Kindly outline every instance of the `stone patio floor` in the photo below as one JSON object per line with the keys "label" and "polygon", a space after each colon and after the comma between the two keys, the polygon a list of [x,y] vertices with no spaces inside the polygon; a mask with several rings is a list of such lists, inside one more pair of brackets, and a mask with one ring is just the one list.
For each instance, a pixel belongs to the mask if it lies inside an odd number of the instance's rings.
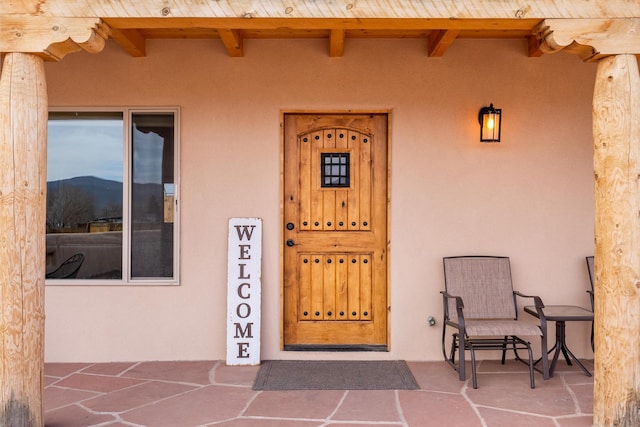
{"label": "stone patio floor", "polygon": [[[344,391],[340,390],[314,391],[253,391],[252,386],[259,367],[231,367],[220,361],[112,363],[49,363],[45,365],[45,427],[106,426],[190,427],[195,426],[248,427],[393,427],[465,426],[504,427],[586,427],[592,425],[593,379],[561,360],[553,378],[544,382],[541,374],[536,373],[536,389],[530,389],[527,366],[511,360],[502,367],[498,361],[481,361],[478,370],[478,389],[472,389],[470,378],[463,382],[458,380],[457,373],[444,362],[408,362],[421,390]],[[592,372],[593,361],[583,361]]]}

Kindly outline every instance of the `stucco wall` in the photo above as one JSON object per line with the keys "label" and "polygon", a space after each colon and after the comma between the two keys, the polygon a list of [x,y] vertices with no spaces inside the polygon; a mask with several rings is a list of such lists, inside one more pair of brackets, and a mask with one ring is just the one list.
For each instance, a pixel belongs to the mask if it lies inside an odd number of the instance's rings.
{"label": "stucco wall", "polygon": [[[400,358],[408,360],[440,360],[442,256],[478,254],[511,256],[515,289],[540,295],[546,303],[588,304],[588,279],[584,257],[593,253],[593,198],[591,104],[596,66],[564,53],[528,59],[525,41],[457,40],[442,58],[427,58],[424,40],[347,40],[344,58],[328,58],[326,40],[246,41],[244,58],[229,58],[218,41],[148,41],[146,58],[132,58],[110,42],[101,54],[76,53],[46,67],[50,106],[179,106],[181,110],[181,286],[48,286],[46,290],[46,358],[48,362],[225,359],[227,221],[231,216],[263,218],[262,359],[293,358]],[[280,353],[280,110],[391,110],[390,321],[391,349],[390,353]],[[503,110],[504,125],[501,144],[480,144],[478,138],[477,110],[491,102]],[[578,356],[591,357],[588,323],[568,324],[569,345]],[[438,321],[437,327],[427,327],[426,318],[432,314]]]}

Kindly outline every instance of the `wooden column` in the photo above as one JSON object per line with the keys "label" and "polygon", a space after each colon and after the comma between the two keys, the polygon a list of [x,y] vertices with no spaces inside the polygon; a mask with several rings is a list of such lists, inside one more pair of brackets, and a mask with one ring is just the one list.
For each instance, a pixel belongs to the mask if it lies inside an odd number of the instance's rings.
{"label": "wooden column", "polygon": [[577,54],[585,61],[599,61],[593,100],[593,125],[595,192],[595,330],[594,426],[640,427],[640,144],[640,78],[636,56],[640,53],[639,18],[600,18],[596,19],[546,19],[533,30],[540,50],[545,53],[565,51]]}
{"label": "wooden column", "polygon": [[83,50],[93,53],[101,52],[111,29],[96,17],[84,17],[76,18],[29,16],[20,13],[12,14],[0,14],[0,44],[4,58],[0,79],[0,426],[23,427],[44,427],[43,397],[44,393],[44,299],[46,216],[46,159],[48,103],[43,58],[59,60],[69,53]]}
{"label": "wooden column", "polygon": [[595,339],[594,426],[640,426],[640,171],[640,77],[635,56],[626,54],[607,57],[598,63],[593,103],[594,164],[595,182]]}
{"label": "wooden column", "polygon": [[0,426],[44,426],[43,402],[44,342],[45,215],[46,185],[47,96],[43,60],[32,54],[6,53],[4,59],[0,83],[0,371]]}

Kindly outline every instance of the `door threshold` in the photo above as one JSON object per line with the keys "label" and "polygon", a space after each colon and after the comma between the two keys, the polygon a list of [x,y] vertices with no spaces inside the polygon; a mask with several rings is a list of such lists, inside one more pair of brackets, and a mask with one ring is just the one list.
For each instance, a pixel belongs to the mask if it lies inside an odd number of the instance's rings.
{"label": "door threshold", "polygon": [[388,351],[387,345],[366,345],[362,344],[348,345],[331,345],[309,344],[298,344],[294,345],[284,345],[284,351],[308,351],[331,352],[384,352]]}

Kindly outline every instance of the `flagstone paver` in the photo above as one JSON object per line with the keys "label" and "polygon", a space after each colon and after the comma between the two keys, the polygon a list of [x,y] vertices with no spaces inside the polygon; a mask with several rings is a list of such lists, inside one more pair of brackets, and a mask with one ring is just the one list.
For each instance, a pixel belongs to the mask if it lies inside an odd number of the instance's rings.
{"label": "flagstone paver", "polygon": [[396,391],[392,390],[375,390],[367,391],[356,390],[348,392],[332,418],[332,420],[373,421],[400,421],[396,400]]}
{"label": "flagstone paver", "polygon": [[244,388],[215,386],[211,385],[204,387],[166,399],[121,414],[122,419],[139,425],[160,427],[193,426],[198,426],[231,419],[241,416],[245,407],[254,394],[253,390]]}
{"label": "flagstone paver", "polygon": [[403,391],[399,391],[400,399],[400,405],[408,426],[436,427],[437,426],[457,426],[482,427],[482,424],[472,405],[463,395],[459,394],[446,393],[426,391],[419,392]]}
{"label": "flagstone paver", "polygon": [[[536,372],[536,389],[529,388],[527,367],[512,360],[503,366],[497,361],[483,361],[478,364],[478,389],[471,388],[470,379],[459,381],[457,373],[444,362],[407,362],[421,390],[350,390],[254,391],[252,387],[259,368],[255,366],[233,367],[225,365],[223,361],[183,362],[71,363],[45,364],[45,427],[369,427],[439,427],[443,425],[473,427],[502,427],[506,425],[545,427],[586,427],[592,424],[593,380],[574,367],[560,363],[554,377],[546,381]],[[591,361],[585,361],[587,368],[592,366]]]}
{"label": "flagstone paver", "polygon": [[142,380],[100,375],[91,375],[79,373],[66,377],[55,383],[56,387],[61,387],[105,393],[111,392],[146,382]]}
{"label": "flagstone paver", "polygon": [[246,410],[244,415],[277,418],[324,419],[329,417],[336,409],[338,405],[343,399],[347,392],[340,390],[309,390],[307,391],[276,391],[260,392]]}
{"label": "flagstone paver", "polygon": [[135,365],[122,374],[123,377],[146,379],[155,379],[176,382],[190,383],[204,385],[212,384],[209,377],[211,370],[220,362],[210,361],[188,361],[186,362],[143,362]]}
{"label": "flagstone paver", "polygon": [[156,381],[146,383],[120,390],[87,400],[83,402],[83,406],[97,412],[111,412],[118,413],[127,411],[141,407],[165,399],[179,395],[194,389],[194,387],[189,385]]}
{"label": "flagstone paver", "polygon": [[112,414],[99,414],[88,411],[78,405],[73,404],[66,407],[45,412],[45,427],[84,427],[98,425],[117,420]]}

